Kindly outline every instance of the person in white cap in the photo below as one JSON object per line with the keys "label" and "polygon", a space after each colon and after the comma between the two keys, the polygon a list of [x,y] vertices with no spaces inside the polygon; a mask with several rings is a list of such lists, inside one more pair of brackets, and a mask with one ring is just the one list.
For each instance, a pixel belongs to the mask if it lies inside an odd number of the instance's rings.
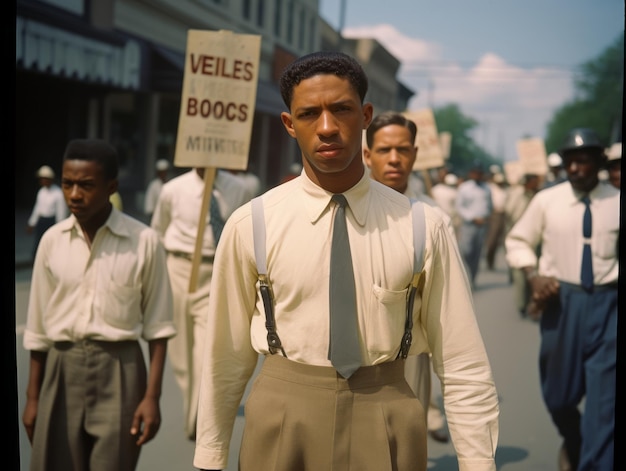
{"label": "person in white cap", "polygon": [[607,153],[607,158],[606,168],[608,172],[608,182],[616,188],[620,190],[621,176],[621,168],[622,146],[622,142],[617,142],[612,145]]}
{"label": "person in white cap", "polygon": [[558,153],[554,152],[549,154],[547,158],[547,162],[549,169],[547,174],[542,188],[548,188],[554,186],[567,180],[567,177],[564,169],[562,159]]}
{"label": "person in white cap", "polygon": [[64,219],[68,216],[68,209],[64,199],[63,194],[59,186],[54,183],[55,174],[51,167],[44,165],[38,169],[36,176],[39,180],[40,188],[37,193],[35,204],[27,224],[27,233],[32,234],[33,232],[35,237],[32,250],[32,258],[33,260],[41,237],[46,230],[56,223]]}
{"label": "person in white cap", "polygon": [[168,180],[168,173],[170,166],[169,161],[165,159],[158,159],[155,164],[156,176],[153,180],[151,180],[147,188],[144,203],[144,212],[149,222],[156,207],[163,184]]}
{"label": "person in white cap", "polygon": [[451,218],[455,233],[456,237],[459,225],[459,218],[456,209],[456,200],[458,181],[458,177],[452,173],[446,173],[441,181],[432,186],[431,191],[431,195],[433,199],[442,210]]}

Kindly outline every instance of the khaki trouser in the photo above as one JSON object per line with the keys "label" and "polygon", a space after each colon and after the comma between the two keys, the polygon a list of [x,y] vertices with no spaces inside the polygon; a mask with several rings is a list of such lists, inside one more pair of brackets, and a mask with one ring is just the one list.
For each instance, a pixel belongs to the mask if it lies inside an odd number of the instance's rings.
{"label": "khaki trouser", "polygon": [[404,360],[358,369],[349,380],[343,378],[332,368],[300,364],[276,355],[266,357],[261,372],[255,381],[245,407],[245,423],[240,455],[240,471],[320,471],[425,471],[427,466],[426,428],[424,410],[404,379]]}
{"label": "khaki trouser", "polygon": [[208,311],[210,284],[213,265],[209,263],[201,263],[198,270],[197,287],[193,293],[189,293],[189,282],[191,274],[192,262],[184,258],[169,254],[167,258],[168,271],[173,294],[174,310],[174,322],[178,333],[168,341],[168,355],[175,379],[181,391],[183,399],[183,408],[186,436],[191,439],[195,439],[197,416],[197,406],[199,395],[199,384],[202,371],[203,349]]}
{"label": "khaki trouser", "polygon": [[428,430],[440,430],[445,424],[444,417],[438,405],[435,401],[432,395],[431,366],[430,356],[427,352],[413,356],[408,356],[405,362],[405,375],[407,382],[423,406],[426,412]]}

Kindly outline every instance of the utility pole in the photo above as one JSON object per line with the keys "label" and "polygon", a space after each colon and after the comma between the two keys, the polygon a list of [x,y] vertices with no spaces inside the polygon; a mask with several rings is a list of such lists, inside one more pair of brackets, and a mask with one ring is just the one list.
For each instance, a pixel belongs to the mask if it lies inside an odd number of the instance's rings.
{"label": "utility pole", "polygon": [[344,41],[343,30],[345,25],[346,7],[347,0],[341,0],[340,5],[339,21],[338,30],[339,37],[338,50],[339,52],[343,52],[343,45]]}

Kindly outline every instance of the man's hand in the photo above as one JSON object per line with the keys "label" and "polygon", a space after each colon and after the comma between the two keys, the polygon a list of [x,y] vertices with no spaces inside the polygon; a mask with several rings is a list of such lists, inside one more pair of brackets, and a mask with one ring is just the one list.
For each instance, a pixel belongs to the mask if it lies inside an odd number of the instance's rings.
{"label": "man's hand", "polygon": [[560,285],[557,279],[553,277],[547,277],[539,275],[535,275],[528,278],[528,280],[532,289],[532,300],[536,302],[540,306],[544,307],[548,300],[559,294]]}
{"label": "man's hand", "polygon": [[130,431],[131,435],[138,437],[136,443],[139,447],[154,438],[160,427],[161,423],[161,417],[159,405],[159,400],[156,398],[144,397],[135,412],[131,429]]}
{"label": "man's hand", "polygon": [[30,443],[32,444],[37,413],[38,407],[38,398],[27,398],[26,405],[22,417],[22,421]]}

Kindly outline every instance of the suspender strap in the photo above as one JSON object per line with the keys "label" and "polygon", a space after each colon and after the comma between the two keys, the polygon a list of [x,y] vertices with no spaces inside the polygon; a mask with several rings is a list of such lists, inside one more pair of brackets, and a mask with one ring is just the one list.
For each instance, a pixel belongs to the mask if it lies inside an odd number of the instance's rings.
{"label": "suspender strap", "polygon": [[254,249],[261,295],[265,311],[268,348],[271,354],[275,354],[279,351],[286,357],[281,341],[276,331],[276,325],[274,311],[274,300],[267,272],[266,249],[266,230],[264,216],[264,211],[261,197],[256,197],[251,200],[253,230]]}
{"label": "suspender strap", "polygon": [[405,331],[403,335],[398,356],[405,360],[407,356],[412,342],[413,314],[414,301],[423,269],[424,261],[425,233],[425,224],[423,203],[412,200],[413,241],[414,245],[414,270],[407,297],[406,310]]}
{"label": "suspender strap", "polygon": [[[268,347],[271,354],[275,354],[279,351],[286,357],[281,341],[276,331],[276,325],[274,313],[274,299],[267,273],[266,248],[266,235],[263,204],[260,196],[251,200],[254,245],[260,291],[265,310]],[[407,296],[405,330],[402,339],[398,356],[404,359],[407,357],[412,341],[414,299],[418,288],[420,277],[423,271],[424,261],[425,233],[425,224],[423,203],[416,201],[412,201],[413,240],[414,246],[414,266],[413,275]]]}

